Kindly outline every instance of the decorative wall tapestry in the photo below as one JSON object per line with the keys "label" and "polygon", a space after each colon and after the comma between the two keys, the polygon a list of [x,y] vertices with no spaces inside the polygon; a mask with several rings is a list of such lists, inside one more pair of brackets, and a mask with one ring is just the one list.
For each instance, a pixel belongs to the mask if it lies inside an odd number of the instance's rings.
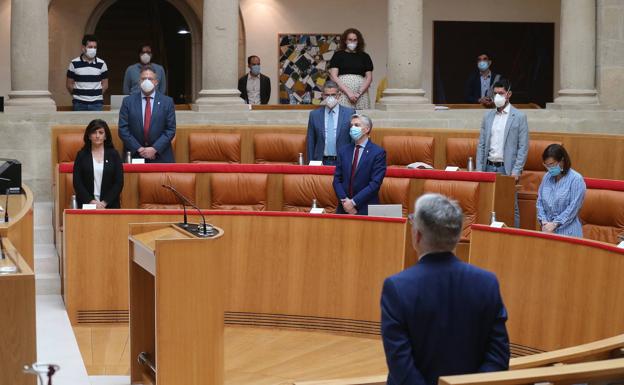
{"label": "decorative wall tapestry", "polygon": [[278,71],[279,83],[279,104],[320,104],[323,86],[329,75],[327,71],[329,63],[335,51],[339,48],[340,34],[278,34],[278,56],[279,67]]}

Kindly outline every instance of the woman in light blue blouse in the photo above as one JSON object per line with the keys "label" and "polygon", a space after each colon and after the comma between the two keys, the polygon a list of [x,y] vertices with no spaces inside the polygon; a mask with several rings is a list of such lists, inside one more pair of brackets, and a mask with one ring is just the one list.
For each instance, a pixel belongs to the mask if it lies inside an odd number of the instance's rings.
{"label": "woman in light blue blouse", "polygon": [[543,163],[547,171],[543,178],[538,191],[537,206],[537,217],[542,227],[542,231],[546,232],[579,237],[583,237],[582,226],[578,217],[585,195],[586,187],[583,177],[577,172],[571,168],[571,160],[565,148],[558,144],[550,144],[542,154]]}

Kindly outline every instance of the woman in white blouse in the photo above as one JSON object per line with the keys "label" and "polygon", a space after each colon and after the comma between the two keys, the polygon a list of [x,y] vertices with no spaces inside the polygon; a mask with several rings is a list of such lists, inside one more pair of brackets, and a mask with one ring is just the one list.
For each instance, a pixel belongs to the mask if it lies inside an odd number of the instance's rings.
{"label": "woman in white blouse", "polygon": [[83,139],[85,144],[78,153],[74,162],[73,175],[73,184],[79,209],[84,204],[95,204],[97,209],[110,208],[120,208],[119,196],[123,187],[123,168],[121,158],[113,146],[111,133],[106,121],[99,119],[95,119],[86,127]]}

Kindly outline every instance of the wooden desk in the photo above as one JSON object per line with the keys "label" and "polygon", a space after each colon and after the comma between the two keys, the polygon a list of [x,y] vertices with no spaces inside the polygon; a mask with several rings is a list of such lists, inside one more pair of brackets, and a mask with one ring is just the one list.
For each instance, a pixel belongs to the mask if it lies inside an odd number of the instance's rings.
{"label": "wooden desk", "polygon": [[[223,313],[225,260],[231,255],[235,240],[222,238],[223,230],[213,238],[198,238],[169,224],[134,224],[129,227],[130,330],[131,360],[131,380],[133,384],[141,381],[163,385],[181,384],[192,385],[223,383],[223,338],[224,334]],[[154,374],[135,360],[141,352],[147,352],[157,368]]]}
{"label": "wooden desk", "polygon": [[[9,223],[4,223],[4,212],[0,212],[0,236],[8,238],[30,267],[34,270],[34,254],[33,231],[33,207],[34,197],[32,192],[26,185],[22,185],[23,194],[9,195]],[[0,195],[0,206],[5,207],[6,195]]]}
{"label": "wooden desk", "polygon": [[624,250],[605,243],[578,238],[561,236],[534,231],[505,228],[495,229],[481,225],[473,225],[469,259],[470,263],[495,273],[499,280],[503,299],[508,310],[509,318],[507,325],[511,341],[532,350],[547,351],[583,344],[624,333],[624,286],[621,281],[624,274]]}
{"label": "wooden desk", "polygon": [[32,270],[9,239],[4,238],[2,242],[7,258],[0,261],[1,266],[9,265],[17,267],[17,272],[13,274],[0,274],[0,384],[23,385],[36,385],[36,377],[22,373],[23,366],[37,361],[36,348],[35,290],[35,283],[34,274]]}
{"label": "wooden desk", "polygon": [[[401,270],[405,267],[406,223],[405,219],[395,219],[332,215],[316,215],[293,213],[212,212],[206,211],[207,221],[236,236],[237,246],[227,260],[226,275],[229,286],[226,298],[226,325],[266,325],[289,328],[307,328],[341,333],[374,336],[379,334],[379,297],[384,278]],[[73,325],[85,323],[128,322],[128,291],[127,236],[129,223],[170,222],[181,219],[181,210],[66,210],[65,215],[64,298],[70,320]],[[190,221],[198,221],[192,215]]]}

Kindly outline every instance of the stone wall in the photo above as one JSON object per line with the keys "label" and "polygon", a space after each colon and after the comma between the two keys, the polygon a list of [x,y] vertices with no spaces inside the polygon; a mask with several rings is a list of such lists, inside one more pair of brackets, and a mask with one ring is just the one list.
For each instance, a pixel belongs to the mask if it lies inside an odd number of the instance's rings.
{"label": "stone wall", "polygon": [[598,0],[597,19],[597,84],[599,95],[600,103],[606,107],[624,109],[624,74],[624,1],[620,0]]}
{"label": "stone wall", "polygon": [[[111,124],[116,124],[118,117],[117,112],[87,113],[64,112],[49,114],[15,113],[0,113],[0,158],[16,158],[22,162],[23,181],[33,189],[36,201],[51,201],[52,189],[50,127],[57,124],[76,124],[85,125],[93,118],[103,118]],[[527,110],[530,131],[546,132],[567,132],[600,133],[624,135],[624,111]],[[408,127],[431,128],[479,129],[484,110],[465,110],[397,112],[381,111],[369,111],[375,127]],[[185,111],[177,113],[177,124],[237,124],[260,125],[296,125],[306,126],[308,119],[308,111],[252,111],[225,113],[201,113]]]}

